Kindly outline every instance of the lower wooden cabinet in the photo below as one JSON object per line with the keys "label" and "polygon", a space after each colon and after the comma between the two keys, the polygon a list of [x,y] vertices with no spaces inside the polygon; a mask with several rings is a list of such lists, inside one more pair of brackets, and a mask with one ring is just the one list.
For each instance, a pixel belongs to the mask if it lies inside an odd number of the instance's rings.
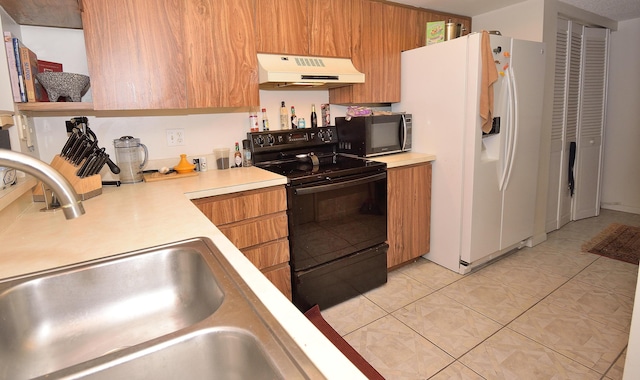
{"label": "lower wooden cabinet", "polygon": [[286,212],[286,192],[283,186],[273,187],[193,200],[193,202],[220,230],[284,295],[291,299],[291,276],[289,262],[288,222]]}
{"label": "lower wooden cabinet", "polygon": [[292,297],[291,292],[291,272],[290,267],[288,263],[284,263],[276,267],[272,267],[262,271],[266,278],[270,280],[281,292],[291,300]]}
{"label": "lower wooden cabinet", "polygon": [[431,175],[431,162],[388,169],[388,232],[387,232],[389,248],[386,266],[390,269],[411,261],[429,252],[430,243]]}

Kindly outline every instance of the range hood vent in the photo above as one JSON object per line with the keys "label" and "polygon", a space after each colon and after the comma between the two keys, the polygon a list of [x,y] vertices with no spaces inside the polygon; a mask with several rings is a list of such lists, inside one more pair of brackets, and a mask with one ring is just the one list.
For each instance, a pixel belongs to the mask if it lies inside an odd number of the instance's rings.
{"label": "range hood vent", "polygon": [[356,69],[349,58],[338,58],[316,57],[269,54],[258,54],[259,74],[260,89],[277,90],[323,89],[347,86],[356,83],[364,83],[365,75]]}

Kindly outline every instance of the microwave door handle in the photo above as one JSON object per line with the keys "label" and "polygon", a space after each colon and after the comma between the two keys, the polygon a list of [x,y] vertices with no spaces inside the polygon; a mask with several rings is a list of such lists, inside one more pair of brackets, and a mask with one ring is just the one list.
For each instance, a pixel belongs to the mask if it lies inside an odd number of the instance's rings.
{"label": "microwave door handle", "polygon": [[377,174],[360,178],[344,181],[335,183],[320,185],[294,189],[294,195],[305,195],[327,191],[341,189],[346,187],[355,186],[384,179],[385,179],[387,175],[385,171],[384,173]]}
{"label": "microwave door handle", "polygon": [[401,145],[401,149],[403,152],[406,148],[407,138],[407,126],[406,119],[405,115],[402,115],[402,127],[400,130],[401,135],[400,137]]}

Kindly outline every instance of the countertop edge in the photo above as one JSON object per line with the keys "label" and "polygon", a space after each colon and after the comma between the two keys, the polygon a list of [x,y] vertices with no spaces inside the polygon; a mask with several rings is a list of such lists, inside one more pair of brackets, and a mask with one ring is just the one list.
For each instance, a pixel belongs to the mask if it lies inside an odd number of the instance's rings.
{"label": "countertop edge", "polygon": [[[280,323],[284,329],[327,378],[365,378],[361,372],[252,264],[190,200],[287,184],[287,178],[253,167],[209,173],[204,172],[197,176],[158,182],[123,185],[119,187],[106,187],[101,195],[83,202],[88,213],[79,218],[65,222],[62,213],[39,213],[40,204],[34,203],[0,234],[0,238],[10,247],[17,247],[14,252],[0,251],[0,280],[11,277],[165,244],[197,237],[209,238],[244,279],[249,287]],[[410,152],[376,158],[374,160],[387,163],[389,168],[415,164],[434,160],[436,156]],[[41,248],[43,241],[47,241],[46,251]]]}
{"label": "countertop edge", "polygon": [[403,153],[400,153],[383,156],[379,156],[368,158],[373,161],[386,163],[388,169],[396,168],[405,166],[424,163],[434,161],[437,157],[433,154],[429,154],[413,152],[407,152]]}

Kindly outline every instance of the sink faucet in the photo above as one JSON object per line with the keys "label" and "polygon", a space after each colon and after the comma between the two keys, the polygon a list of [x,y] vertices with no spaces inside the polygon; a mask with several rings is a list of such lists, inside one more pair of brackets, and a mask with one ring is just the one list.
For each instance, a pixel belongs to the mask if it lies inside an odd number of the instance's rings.
{"label": "sink faucet", "polygon": [[4,166],[17,169],[32,175],[40,180],[52,190],[57,196],[66,219],[70,219],[77,218],[86,212],[77,194],[72,186],[66,178],[59,172],[52,167],[42,161],[27,155],[6,149],[0,149],[0,166]]}

